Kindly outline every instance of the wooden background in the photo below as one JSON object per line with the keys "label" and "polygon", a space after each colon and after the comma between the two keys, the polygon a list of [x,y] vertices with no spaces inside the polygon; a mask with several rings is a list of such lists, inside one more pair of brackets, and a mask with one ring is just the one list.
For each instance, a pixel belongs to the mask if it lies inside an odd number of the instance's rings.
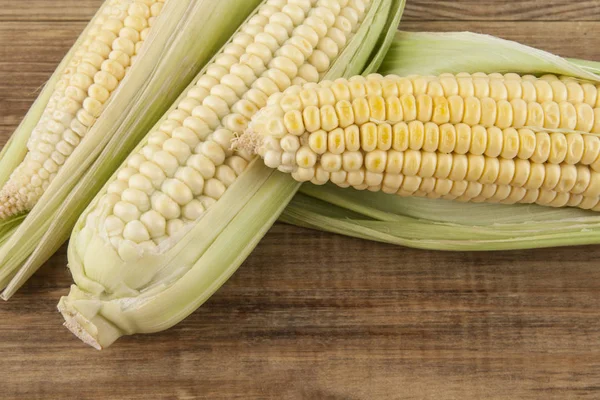
{"label": "wooden background", "polygon": [[[103,353],[86,347],[63,328],[55,304],[71,283],[63,248],[11,302],[0,304],[0,398],[45,399],[194,399],[505,399],[600,399],[600,246],[497,253],[445,253],[405,249],[306,230],[280,224],[275,226],[236,275],[203,307],[178,326],[161,334],[124,338]],[[600,2],[596,0],[409,0],[402,28],[408,30],[471,30],[513,39],[567,56],[600,60]],[[102,0],[0,0],[0,146],[5,142],[34,99],[36,91],[48,77]]]}

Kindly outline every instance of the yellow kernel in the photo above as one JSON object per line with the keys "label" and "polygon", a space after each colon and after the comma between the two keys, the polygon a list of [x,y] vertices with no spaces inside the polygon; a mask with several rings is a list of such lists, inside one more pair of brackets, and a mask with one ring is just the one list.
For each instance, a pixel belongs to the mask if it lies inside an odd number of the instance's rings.
{"label": "yellow kernel", "polygon": [[473,81],[471,77],[463,78],[465,77],[461,77],[457,79],[457,81],[459,88],[459,96],[463,98],[471,97],[475,95],[475,90],[474,86]]}
{"label": "yellow kernel", "polygon": [[515,162],[515,170],[512,182],[511,181],[511,186],[520,187],[524,186],[528,179],[530,174],[531,168],[531,164],[528,160],[517,159]]}
{"label": "yellow kernel", "polygon": [[321,107],[320,111],[321,121],[321,128],[327,132],[331,131],[339,126],[339,121],[335,110],[332,105],[326,105]]}
{"label": "yellow kernel", "polygon": [[450,106],[449,102],[446,97],[440,97],[433,97],[433,113],[431,121],[437,124],[441,124],[449,122],[451,117]]}
{"label": "yellow kernel", "polygon": [[424,137],[423,142],[422,149],[428,152],[433,152],[438,149],[440,132],[439,127],[436,123],[429,122],[424,125]]}
{"label": "yellow kernel", "polygon": [[319,130],[310,134],[309,139],[309,146],[312,151],[318,154],[324,154],[327,150],[327,133],[323,130]]}
{"label": "yellow kernel", "polygon": [[396,84],[398,88],[398,94],[400,97],[406,95],[411,95],[414,93],[412,83],[408,78],[402,77],[396,81]]}
{"label": "yellow kernel", "polygon": [[476,155],[482,155],[486,151],[487,147],[488,137],[488,133],[486,129],[481,125],[477,125],[472,128],[471,133],[471,142],[470,153]]}
{"label": "yellow kernel", "polygon": [[404,159],[404,153],[392,150],[388,152],[387,159],[386,172],[393,174],[399,174],[402,172]]}
{"label": "yellow kernel", "polygon": [[338,128],[329,133],[328,138],[328,148],[330,153],[337,154],[342,154],[345,150],[345,134],[343,129]]}
{"label": "yellow kernel", "polygon": [[351,151],[356,151],[360,150],[360,131],[357,125],[350,125],[344,129],[346,150]]}
{"label": "yellow kernel", "polygon": [[302,146],[296,154],[296,162],[300,168],[312,168],[316,164],[317,160],[317,156],[308,146]]}
{"label": "yellow kernel", "polygon": [[363,162],[363,156],[362,152],[358,151],[354,151],[348,152],[343,153],[342,160],[343,169],[349,172],[353,171],[357,171],[361,169]]}
{"label": "yellow kernel", "polygon": [[437,157],[436,153],[430,152],[423,152],[421,155],[421,167],[418,173],[419,176],[423,178],[431,178],[436,171],[437,163]]}
{"label": "yellow kernel", "polygon": [[378,137],[377,126],[373,123],[369,122],[369,123],[364,124],[360,127],[361,143],[361,147],[363,151],[368,152],[373,151],[377,147]]}
{"label": "yellow kernel", "polygon": [[417,117],[417,102],[415,97],[411,94],[407,94],[401,96],[400,100],[402,107],[404,117],[404,121],[407,122],[414,121]]}
{"label": "yellow kernel", "polygon": [[370,112],[369,105],[367,99],[363,98],[354,99],[352,103],[355,123],[358,125],[362,125],[370,120]]}
{"label": "yellow kernel", "polygon": [[416,176],[421,168],[421,158],[423,153],[421,151],[411,150],[407,150],[404,154],[404,160],[402,173],[406,176]]}
{"label": "yellow kernel", "polygon": [[392,146],[394,150],[400,151],[404,151],[408,148],[409,144],[409,129],[408,125],[404,122],[400,122],[393,125],[392,132],[393,137],[392,142]]}
{"label": "yellow kernel", "polygon": [[465,100],[465,109],[463,118],[463,122],[468,125],[473,126],[479,124],[481,120],[482,114],[482,107],[479,99],[475,97],[467,97]]}
{"label": "yellow kernel", "polygon": [[455,126],[451,124],[445,124],[439,127],[440,135],[440,141],[438,150],[442,153],[449,153],[453,152],[456,146],[457,142],[457,132]]}
{"label": "yellow kernel", "polygon": [[575,129],[579,131],[586,132],[591,132],[594,125],[594,111],[590,105],[584,103],[580,103],[575,106],[577,118],[577,123]]}
{"label": "yellow kernel", "polygon": [[584,151],[584,140],[581,134],[577,133],[570,133],[566,135],[567,149],[565,157],[565,162],[568,164],[575,164],[579,163],[582,158]]}
{"label": "yellow kernel", "polygon": [[369,105],[370,115],[370,119],[377,122],[382,122],[386,120],[386,106],[385,101],[382,96],[374,95],[370,95],[367,100]]}
{"label": "yellow kernel", "polygon": [[530,168],[530,172],[529,177],[524,186],[527,189],[539,189],[542,185],[545,178],[545,174],[546,168],[545,170],[544,164],[535,163],[531,163]]}
{"label": "yellow kernel", "polygon": [[475,91],[474,97],[476,97],[480,99],[486,98],[490,96],[490,89],[489,80],[485,78],[481,78],[477,77],[474,76],[473,81],[473,83]]}
{"label": "yellow kernel", "polygon": [[367,171],[380,173],[384,171],[386,166],[387,158],[387,152],[380,150],[375,150],[366,154],[365,159],[365,167]]}
{"label": "yellow kernel", "polygon": [[471,127],[465,124],[460,123],[455,126],[456,130],[456,142],[455,147],[453,151],[459,154],[465,154],[469,151],[471,144]]}
{"label": "yellow kernel", "polygon": [[513,128],[507,128],[503,130],[503,144],[502,151],[500,155],[504,158],[511,159],[516,157],[519,151],[520,145],[519,135],[517,131]]}
{"label": "yellow kernel", "polygon": [[561,174],[561,166],[557,164],[544,164],[545,172],[545,177],[542,186],[545,189],[550,190],[554,190],[560,180]]}
{"label": "yellow kernel", "polygon": [[504,83],[507,90],[507,100],[510,102],[515,99],[521,99],[522,97],[522,86],[520,85],[520,81],[516,80],[506,80]]}
{"label": "yellow kernel", "polygon": [[345,128],[351,125],[355,122],[354,117],[354,113],[352,105],[349,101],[345,100],[341,100],[336,103],[335,108],[338,118],[340,127]]}
{"label": "yellow kernel", "polygon": [[567,95],[567,101],[572,104],[583,103],[585,99],[584,92],[581,86],[578,82],[574,81],[566,81]]}
{"label": "yellow kernel", "polygon": [[472,182],[479,181],[484,171],[486,158],[481,155],[473,155],[471,154],[466,157],[468,163],[466,176],[465,177],[466,180]]}
{"label": "yellow kernel", "polygon": [[514,177],[515,171],[515,164],[512,159],[508,159],[500,158],[499,161],[499,171],[497,181],[496,183],[499,185],[510,185]]}
{"label": "yellow kernel", "polygon": [[485,153],[486,156],[495,158],[501,154],[503,146],[503,131],[496,127],[492,127],[487,129],[487,145]]}
{"label": "yellow kernel", "polygon": [[422,149],[424,142],[425,134],[425,130],[423,122],[419,121],[413,121],[408,124],[409,134],[409,144],[410,148],[414,150],[418,150]]}
{"label": "yellow kernel", "polygon": [[536,136],[534,132],[529,129],[518,129],[519,139],[519,146],[518,157],[522,159],[529,159],[534,154],[536,147]]}
{"label": "yellow kernel", "polygon": [[321,128],[321,124],[320,111],[318,107],[314,106],[307,106],[303,111],[303,120],[306,131],[311,132],[315,132]]}
{"label": "yellow kernel", "polygon": [[534,152],[530,158],[532,162],[537,163],[543,163],[547,161],[549,157],[551,148],[551,142],[550,135],[546,132],[538,132],[535,134],[536,138],[536,146]]}
{"label": "yellow kernel", "polygon": [[320,164],[323,169],[328,172],[335,172],[340,170],[342,166],[342,156],[327,152],[322,155],[320,160]]}
{"label": "yellow kernel", "polygon": [[508,97],[508,92],[506,87],[504,84],[504,79],[492,79],[489,84],[490,88],[490,92],[489,97],[498,102],[501,101],[506,101]]}
{"label": "yellow kernel", "polygon": [[536,102],[537,96],[535,87],[532,81],[528,80],[525,80],[521,81],[522,92],[522,96],[521,97],[525,102],[529,103]]}
{"label": "yellow kernel", "polygon": [[417,119],[422,122],[428,122],[432,120],[433,112],[433,99],[429,96],[425,94],[421,94],[417,96],[417,102],[416,106],[417,110]]}
{"label": "yellow kernel", "polygon": [[387,123],[383,123],[377,125],[378,131],[378,143],[377,148],[381,150],[389,150],[392,145],[393,136],[392,129],[391,125]]}
{"label": "yellow kernel", "polygon": [[284,124],[288,132],[293,135],[300,136],[305,132],[304,124],[301,112],[297,110],[293,110],[285,113],[284,118]]}
{"label": "yellow kernel", "polygon": [[455,155],[453,158],[452,167],[450,172],[448,178],[454,181],[461,181],[465,179],[468,171],[469,165],[469,160],[467,156],[463,155]]}
{"label": "yellow kernel", "polygon": [[453,155],[441,153],[437,153],[437,160],[435,176],[436,178],[443,179],[447,178],[450,174],[453,163]]}
{"label": "yellow kernel", "polygon": [[577,124],[577,113],[575,108],[572,103],[567,102],[563,102],[559,104],[560,112],[561,119],[559,127],[562,129],[568,129],[572,130],[576,128]]}

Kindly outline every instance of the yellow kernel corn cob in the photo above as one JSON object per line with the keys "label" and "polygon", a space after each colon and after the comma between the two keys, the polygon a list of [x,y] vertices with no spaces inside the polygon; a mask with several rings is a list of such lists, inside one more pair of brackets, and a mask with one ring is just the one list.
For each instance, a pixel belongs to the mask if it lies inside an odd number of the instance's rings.
{"label": "yellow kernel corn cob", "polygon": [[75,54],[56,86],[39,122],[33,130],[27,146],[29,151],[21,165],[17,167],[4,187],[0,191],[0,220],[31,210],[47,188],[59,170],[101,114],[105,104],[124,78],[135,59],[156,18],[161,13],[165,0],[112,0],[104,9],[104,13],[97,18],[87,37]]}
{"label": "yellow kernel corn cob", "polygon": [[153,251],[175,236],[180,235],[226,192],[228,188],[246,168],[252,156],[247,152],[233,152],[230,145],[235,133],[243,132],[252,116],[267,103],[269,96],[284,90],[293,85],[318,81],[328,69],[332,60],[338,56],[365,16],[369,6],[369,0],[268,0],[241,29],[207,67],[205,72],[156,131],[150,133],[146,142],[137,153],[132,154],[107,187],[107,192],[101,199],[96,209],[88,215],[85,229],[99,231],[125,261],[137,258],[141,250]]}
{"label": "yellow kernel corn cob", "polygon": [[438,76],[383,77],[378,75],[293,87],[270,98],[269,105],[254,116],[245,134],[236,143],[236,147],[260,154],[267,166],[292,174],[296,180],[321,185],[330,181],[338,186],[397,194],[462,200],[513,203],[533,203],[555,206],[569,206],[600,210],[600,106],[599,87],[572,79],[548,75],[541,77],[492,74],[446,74]]}

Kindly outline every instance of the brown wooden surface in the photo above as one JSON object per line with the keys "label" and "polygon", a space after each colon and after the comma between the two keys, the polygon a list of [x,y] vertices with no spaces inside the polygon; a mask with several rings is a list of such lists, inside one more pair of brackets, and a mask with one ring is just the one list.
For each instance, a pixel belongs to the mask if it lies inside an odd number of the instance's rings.
{"label": "brown wooden surface", "polygon": [[[10,302],[0,304],[0,399],[126,399],[177,398],[236,399],[600,399],[600,246],[498,253],[447,253],[413,250],[363,241],[276,224],[236,275],[198,311],[172,330],[158,334],[125,338],[101,353],[84,346],[62,327],[55,305],[70,283],[64,248]],[[600,2],[593,0],[510,0],[409,0],[403,30],[472,30],[517,40],[567,56],[600,60]],[[0,0],[0,146],[18,123],[42,86],[101,0]]]}

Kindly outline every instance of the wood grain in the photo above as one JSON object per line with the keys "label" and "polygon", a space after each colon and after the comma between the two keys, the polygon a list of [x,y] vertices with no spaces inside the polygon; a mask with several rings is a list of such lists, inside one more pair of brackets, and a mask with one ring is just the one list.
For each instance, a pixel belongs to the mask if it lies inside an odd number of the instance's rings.
{"label": "wood grain", "polygon": [[[363,241],[277,224],[231,280],[199,310],[175,328],[163,333],[125,338],[103,353],[88,349],[62,327],[55,305],[59,297],[67,293],[70,281],[63,247],[11,302],[0,304],[0,399],[348,399],[600,399],[600,246],[529,251],[484,253],[450,253],[421,251]],[[403,30],[472,30],[514,39],[567,56],[600,60],[598,17],[597,1],[531,0],[505,2],[409,0]],[[4,143],[79,32],[100,0],[0,0],[0,145]]]}
{"label": "wood grain", "polygon": [[[455,0],[451,1],[435,0],[408,0],[404,20],[411,20],[422,21],[426,20],[475,21],[479,20],[496,21],[506,20],[511,21],[600,21],[600,3],[595,0],[581,0],[577,1],[561,0],[512,0],[508,1],[486,0]],[[60,0],[61,7],[56,7],[55,3],[47,0],[2,0],[3,7],[0,11],[0,21],[88,21],[104,0]]]}

